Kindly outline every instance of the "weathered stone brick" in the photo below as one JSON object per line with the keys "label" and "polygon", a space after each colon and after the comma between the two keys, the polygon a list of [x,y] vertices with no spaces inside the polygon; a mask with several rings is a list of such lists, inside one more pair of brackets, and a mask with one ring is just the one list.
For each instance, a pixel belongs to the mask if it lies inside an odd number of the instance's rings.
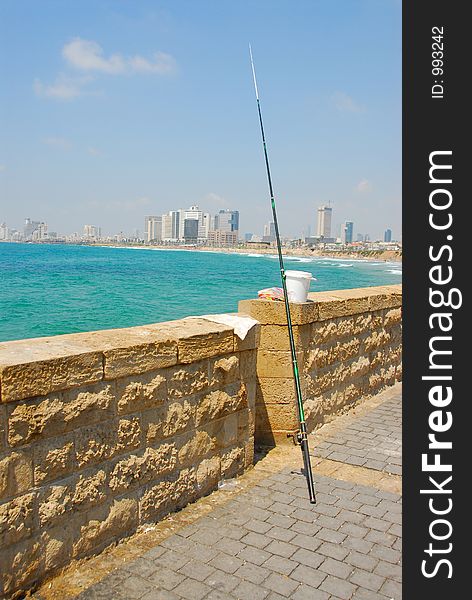
{"label": "weathered stone brick", "polygon": [[110,470],[109,482],[109,486],[113,493],[118,493],[142,485],[166,475],[174,470],[177,460],[177,450],[174,443],[163,443],[156,448],[147,448],[114,461],[113,465]]}
{"label": "weathered stone brick", "polygon": [[195,427],[196,398],[184,399],[171,401],[160,408],[143,413],[143,426],[147,445],[153,446],[160,443],[162,439],[181,434],[191,428]]}
{"label": "weathered stone brick", "polygon": [[191,396],[201,391],[209,385],[209,377],[208,372],[209,368],[207,360],[189,365],[180,365],[168,370],[168,395],[172,398],[180,398],[184,396]]}
{"label": "weathered stone brick", "polygon": [[2,568],[0,571],[0,592],[5,598],[10,598],[16,590],[25,590],[44,573],[44,566],[42,550],[39,536],[35,538],[24,540],[2,551]]}
{"label": "weathered stone brick", "polygon": [[184,335],[181,334],[177,340],[178,348],[178,359],[179,363],[190,363],[210,357],[233,352],[234,348],[233,339],[233,328],[201,318],[193,318],[184,319],[184,323],[179,324],[180,332],[185,331]]}
{"label": "weathered stone brick", "polygon": [[[259,350],[257,354],[257,372],[259,377],[288,378],[293,376],[293,371],[291,353],[287,351],[281,351]],[[301,369],[302,371],[304,354],[301,352],[297,352],[297,359],[300,371]]]}
{"label": "weathered stone brick", "polygon": [[[263,325],[261,328],[260,342],[259,349],[274,350],[282,350],[289,351],[290,347],[289,334],[287,325]],[[311,324],[293,326],[293,333],[295,344],[297,349],[303,349],[308,345],[311,335]]]}
{"label": "weathered stone brick", "polygon": [[240,377],[242,381],[246,383],[251,382],[255,380],[257,376],[257,356],[258,352],[254,350],[250,350],[239,353],[240,367]]}
{"label": "weathered stone brick", "polygon": [[160,371],[154,371],[140,375],[136,375],[126,378],[118,379],[116,383],[116,389],[118,412],[121,414],[130,413],[144,410],[161,405],[167,398],[167,383],[164,370]]}
{"label": "weathered stone brick", "polygon": [[81,520],[76,518],[58,527],[48,530],[41,535],[41,543],[43,551],[44,568],[46,572],[56,569],[65,565],[70,562],[72,554],[73,541],[79,537]]}
{"label": "weathered stone brick", "polygon": [[136,498],[123,498],[113,500],[109,503],[93,508],[87,515],[88,519],[86,523],[81,527],[79,539],[73,544],[72,554],[75,559],[84,556],[93,552],[95,548],[102,546],[106,543],[122,537],[131,531],[135,529],[138,523],[138,504]]}
{"label": "weathered stone brick", "polygon": [[4,548],[32,535],[34,522],[33,521],[35,508],[36,494],[30,493],[16,498],[6,503],[0,504],[0,548]]}
{"label": "weathered stone brick", "polygon": [[232,477],[243,472],[245,460],[245,448],[238,445],[232,448],[224,450],[221,454],[221,477],[224,478]]}
{"label": "weathered stone brick", "polygon": [[201,493],[205,493],[211,489],[215,489],[217,484],[221,477],[221,458],[217,455],[201,461],[196,468],[195,475],[196,473],[196,484],[198,489]]}
{"label": "weathered stone brick", "polygon": [[[263,325],[287,325],[285,306],[283,302],[258,299],[244,300],[239,302],[238,307],[239,312],[251,316]],[[318,320],[318,304],[310,299],[312,295],[310,293],[308,302],[304,303],[290,303],[290,314],[293,325],[302,325]]]}
{"label": "weathered stone brick", "polygon": [[6,406],[0,404],[0,454],[5,449],[6,445],[6,437],[7,419],[7,415]]}
{"label": "weathered stone brick", "polygon": [[194,430],[182,436],[179,436],[178,441],[181,444],[178,449],[178,460],[180,465],[194,464],[207,456],[210,452],[216,448],[216,439],[204,429],[200,429],[198,430]]}
{"label": "weathered stone brick", "polygon": [[18,450],[10,453],[0,459],[0,498],[5,498],[27,492],[33,485],[33,464],[30,450]]}
{"label": "weathered stone brick", "polygon": [[239,371],[239,356],[234,354],[233,355],[225,356],[210,361],[210,386],[220,388],[223,386],[237,382],[240,378]]}
{"label": "weathered stone brick", "polygon": [[19,402],[10,408],[8,440],[11,446],[15,446],[28,443],[35,440],[39,437],[49,437],[62,434],[82,426],[101,421],[109,420],[113,415],[115,398],[111,384],[100,383],[93,386],[71,390],[61,393],[54,394],[41,398]]}
{"label": "weathered stone brick", "polygon": [[108,459],[112,457],[116,451],[117,445],[117,438],[116,421],[109,423],[103,423],[89,427],[84,427],[78,430],[75,435],[75,444],[77,464],[80,468],[98,463]]}
{"label": "weathered stone brick", "polygon": [[74,336],[57,336],[48,338],[40,338],[0,343],[0,364],[1,398],[2,402],[9,402],[49,394],[53,392],[67,389],[100,381],[103,377],[103,356],[101,352],[91,352],[90,348],[84,349],[74,342]]}
{"label": "weathered stone brick", "polygon": [[163,479],[163,480],[151,486],[147,487],[139,499],[139,520],[140,524],[155,522],[162,516],[165,511],[171,507],[171,493],[176,483],[170,479]]}
{"label": "weathered stone brick", "polygon": [[248,406],[247,401],[247,392],[246,385],[239,382],[220,390],[212,391],[199,398],[196,410],[196,425],[198,426],[211,420],[215,420],[231,413],[235,412]]}
{"label": "weathered stone brick", "polygon": [[37,444],[33,444],[34,468],[34,480],[36,485],[64,477],[72,473],[76,468],[74,440],[74,434],[70,433],[63,436],[51,438]]}

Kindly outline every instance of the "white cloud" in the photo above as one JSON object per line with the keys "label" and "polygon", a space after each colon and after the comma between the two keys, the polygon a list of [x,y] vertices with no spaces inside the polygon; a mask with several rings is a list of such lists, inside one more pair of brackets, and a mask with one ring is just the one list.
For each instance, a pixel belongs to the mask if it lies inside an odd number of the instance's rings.
{"label": "white cloud", "polygon": [[35,79],[33,86],[33,88],[37,96],[41,97],[52,98],[58,100],[71,100],[83,94],[84,92],[83,87],[93,80],[89,77],[78,77],[73,78],[60,74],[52,84],[43,84],[39,79]]}
{"label": "white cloud", "polygon": [[356,190],[361,193],[366,193],[371,191],[372,189],[372,183],[367,179],[363,179],[356,185]]}
{"label": "white cloud", "polygon": [[92,156],[101,156],[102,154],[102,152],[96,148],[91,146],[87,148],[87,150],[88,154]]}
{"label": "white cloud", "polygon": [[175,59],[171,55],[161,52],[155,53],[151,61],[139,55],[131,57],[125,57],[120,54],[113,54],[108,57],[104,56],[104,52],[101,46],[97,42],[76,38],[63,47],[62,54],[67,63],[72,67],[79,70],[92,72],[92,71],[110,74],[118,74],[134,72],[168,74],[174,71],[176,67]]}
{"label": "white cloud", "polygon": [[4,164],[0,164],[0,173],[3,172],[7,171],[6,170],[6,165]]}
{"label": "white cloud", "polygon": [[43,139],[43,143],[47,145],[55,147],[61,149],[66,150],[70,149],[71,145],[71,144],[67,139],[59,137],[48,137]]}
{"label": "white cloud", "polygon": [[335,92],[331,98],[337,110],[344,112],[358,113],[364,111],[363,107],[356,103],[352,97],[347,94],[343,92]]}

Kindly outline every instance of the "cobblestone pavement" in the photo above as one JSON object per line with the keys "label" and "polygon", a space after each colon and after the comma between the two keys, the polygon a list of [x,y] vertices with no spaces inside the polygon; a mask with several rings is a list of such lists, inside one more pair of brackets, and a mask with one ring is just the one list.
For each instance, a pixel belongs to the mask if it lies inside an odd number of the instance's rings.
{"label": "cobblestone pavement", "polygon": [[[372,485],[360,485],[355,475],[368,472],[373,476],[396,478],[394,467],[399,467],[401,388],[397,386],[398,392],[371,410],[357,417],[349,415],[344,419],[345,427],[331,435],[317,446],[315,455],[327,456],[319,464],[341,461],[353,465],[349,481],[331,476],[315,475],[317,505],[311,505],[307,499],[306,482],[300,472],[288,467],[260,479],[257,483],[171,535],[137,558],[129,561],[75,597],[79,600],[204,600],[323,600],[327,599],[380,600],[401,598],[401,496]],[[383,471],[377,475],[371,471]]]}
{"label": "cobblestone pavement", "polygon": [[395,396],[360,418],[351,417],[344,428],[316,446],[314,455],[350,464],[399,475],[402,473],[401,436],[402,417],[401,412],[401,400],[400,396]]}

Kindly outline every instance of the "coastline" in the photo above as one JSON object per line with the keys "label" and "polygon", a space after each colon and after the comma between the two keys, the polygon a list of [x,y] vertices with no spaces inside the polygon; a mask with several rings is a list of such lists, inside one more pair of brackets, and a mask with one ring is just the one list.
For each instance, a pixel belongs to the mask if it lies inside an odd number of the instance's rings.
{"label": "coastline", "polygon": [[[313,250],[309,248],[283,248],[282,252],[284,256],[288,256],[316,258],[327,258],[343,260],[347,259],[352,260],[372,262],[402,262],[402,252],[391,250],[365,250],[352,252],[348,251],[329,251]],[[90,246],[155,250],[189,251],[234,254],[271,255],[277,254],[277,250],[274,246],[269,248],[225,247],[172,245],[166,246],[126,244],[105,244],[86,244]]]}

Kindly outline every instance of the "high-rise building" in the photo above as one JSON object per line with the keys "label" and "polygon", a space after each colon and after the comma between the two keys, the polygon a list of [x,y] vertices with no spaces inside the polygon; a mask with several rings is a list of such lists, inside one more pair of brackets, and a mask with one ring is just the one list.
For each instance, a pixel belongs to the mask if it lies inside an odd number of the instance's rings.
{"label": "high-rise building", "polygon": [[207,240],[212,227],[212,219],[210,213],[204,213],[200,222],[199,227],[198,238],[202,240]]}
{"label": "high-rise building", "polygon": [[214,223],[215,223],[214,229],[216,230],[230,232],[239,232],[239,211],[226,209],[227,210],[220,210],[218,214],[215,217]]}
{"label": "high-rise building", "polygon": [[341,241],[343,244],[347,244],[352,243],[353,239],[353,222],[347,221],[342,224],[341,229]]}
{"label": "high-rise building", "polygon": [[386,229],[384,233],[384,242],[391,242],[392,240],[392,232],[390,229]]}
{"label": "high-rise building", "polygon": [[275,228],[275,223],[273,222],[268,222],[264,227],[263,241],[267,241],[270,242],[275,241],[276,237]]}
{"label": "high-rise building", "polygon": [[331,228],[332,212],[332,208],[328,206],[324,205],[318,208],[317,234],[318,237],[329,238],[331,237]]}
{"label": "high-rise building", "polygon": [[39,241],[48,239],[48,226],[47,224],[43,222],[39,222],[37,228],[32,232],[31,239],[34,241]]}
{"label": "high-rise building", "polygon": [[176,211],[170,211],[166,214],[162,215],[161,219],[162,227],[162,240],[169,241],[176,241],[184,239],[184,221],[183,217],[184,211],[180,209]]}
{"label": "high-rise building", "polygon": [[144,232],[145,238],[147,242],[157,241],[161,241],[163,237],[163,216],[146,216],[145,219],[145,225]]}
{"label": "high-rise building", "polygon": [[84,238],[91,240],[96,240],[100,239],[101,235],[101,229],[102,228],[91,225],[84,225],[83,234]]}
{"label": "high-rise building", "polygon": [[244,234],[244,241],[246,242],[251,241],[252,237],[253,237],[253,233],[249,232],[248,232]]}
{"label": "high-rise building", "polygon": [[199,221],[198,219],[186,218],[184,221],[184,240],[187,242],[196,242],[198,237]]}
{"label": "high-rise building", "polygon": [[24,229],[23,233],[25,241],[26,240],[31,240],[33,236],[33,233],[39,228],[40,222],[36,221],[32,221],[30,218],[26,218],[25,221]]}
{"label": "high-rise building", "polygon": [[9,230],[5,222],[4,222],[0,224],[0,240],[8,240],[9,238]]}

